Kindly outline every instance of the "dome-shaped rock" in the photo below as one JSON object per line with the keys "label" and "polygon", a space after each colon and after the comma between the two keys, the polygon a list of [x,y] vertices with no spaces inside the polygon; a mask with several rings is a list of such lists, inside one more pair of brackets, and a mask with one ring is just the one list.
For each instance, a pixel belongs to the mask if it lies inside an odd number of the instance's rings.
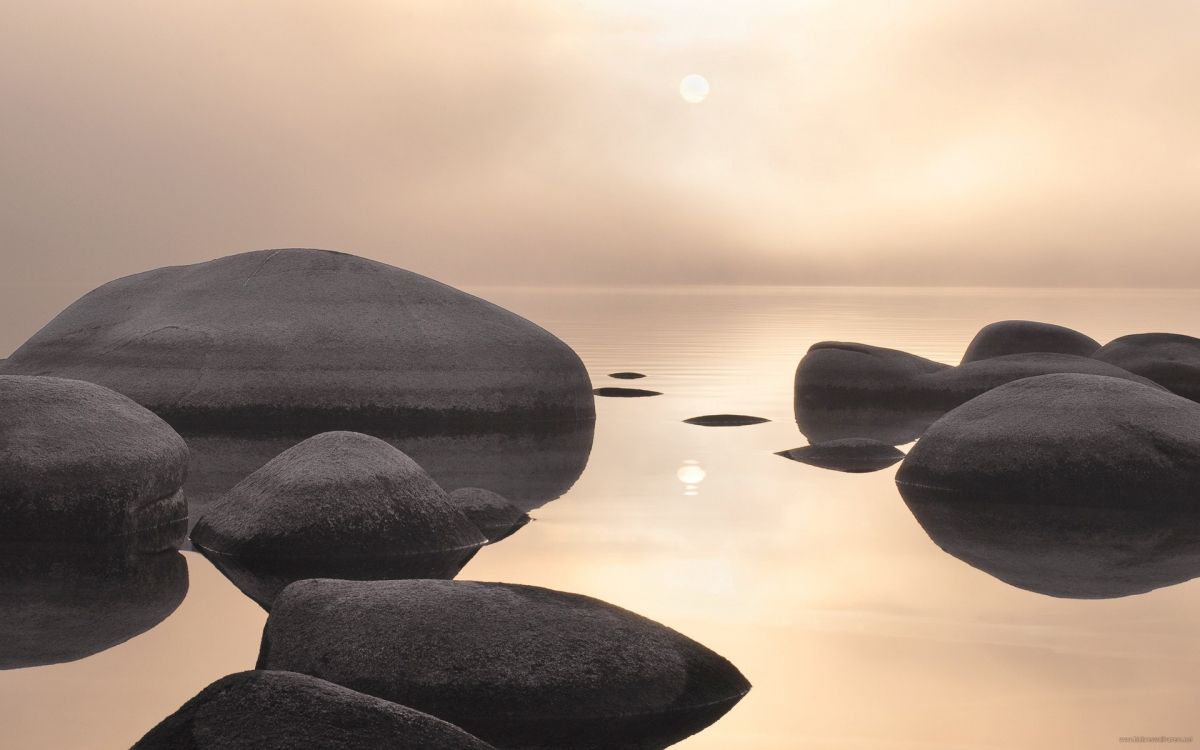
{"label": "dome-shaped rock", "polygon": [[328,429],[346,428],[492,425],[500,421],[528,422],[591,419],[595,410],[588,376],[577,355],[553,335],[511,312],[418,274],[348,254],[308,249],[286,249],[244,253],[197,264],[156,269],[107,283],[76,301],[13,353],[3,366],[3,373],[46,374],[96,382],[131,397],[181,428]]}
{"label": "dome-shaped rock", "polygon": [[1106,362],[1147,378],[1177,394],[1194,401],[1200,401],[1200,339],[1178,334],[1162,333],[1149,333],[1124,336],[1111,341],[1093,355],[1096,359]]}
{"label": "dome-shaped rock", "polygon": [[69,541],[108,542],[186,523],[187,504],[180,489],[187,473],[188,451],[184,441],[161,419],[124,396],[91,383],[57,378],[0,375],[0,540],[25,542],[42,541]]}
{"label": "dome-shaped rock", "polygon": [[463,487],[450,492],[448,496],[450,502],[476,526],[491,543],[504,539],[529,522],[531,517],[514,506],[505,498],[490,490],[474,487]]}
{"label": "dome-shaped rock", "polygon": [[487,539],[449,500],[443,490],[412,460],[381,439],[353,432],[329,432],[314,436],[278,455],[205,510],[192,532],[192,542],[241,586],[243,576],[256,574],[275,591],[261,589],[261,582],[246,592],[261,603],[290,580],[318,576],[390,578],[409,577],[453,577]]}
{"label": "dome-shaped rock", "polygon": [[971,341],[962,359],[962,364],[998,356],[1029,353],[1055,353],[1089,357],[1100,348],[1099,342],[1075,330],[1062,326],[1041,322],[1021,320],[1004,320],[984,326]]}
{"label": "dome-shaped rock", "polygon": [[303,672],[421,710],[451,722],[500,747],[573,748],[662,748],[691,734],[718,719],[749,690],[749,685],[732,664],[699,644],[655,622],[588,597],[521,585],[427,580],[362,582],[310,580],[293,583],[280,595],[265,628],[258,667]]}
{"label": "dome-shaped rock", "polygon": [[230,675],[214,682],[157,725],[136,744],[132,750],[360,750],[367,748],[394,750],[487,750],[488,745],[451,724],[414,710],[306,675],[291,672],[253,671]]}
{"label": "dome-shaped rock", "polygon": [[826,469],[852,473],[866,473],[881,470],[895,464],[904,458],[904,454],[892,445],[868,438],[846,438],[827,442],[812,444],[793,449],[782,451],[777,454],[795,461]]}

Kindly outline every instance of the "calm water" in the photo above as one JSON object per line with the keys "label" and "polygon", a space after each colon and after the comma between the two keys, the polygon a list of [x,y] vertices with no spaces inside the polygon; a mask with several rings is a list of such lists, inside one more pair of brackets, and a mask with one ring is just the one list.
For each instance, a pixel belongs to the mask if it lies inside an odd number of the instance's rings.
{"label": "calm water", "polygon": [[[533,512],[536,522],[475,557],[459,578],[527,583],[590,594],[666,623],[730,658],[756,686],[719,724],[677,746],[691,750],[826,748],[1114,748],[1125,735],[1200,735],[1200,583],[1192,582],[1123,599],[1084,601],[1056,599],[1011,587],[945,554],[930,541],[896,493],[892,469],[865,475],[838,474],[788,461],[772,453],[805,444],[792,419],[791,387],[794,368],[810,343],[830,338],[896,347],[954,364],[979,326],[1003,318],[1036,318],[1075,327],[1103,341],[1124,333],[1157,330],[1197,333],[1200,291],[939,290],[770,288],[758,289],[533,290],[473,289],[555,332],[579,352],[598,385],[636,385],[666,393],[650,399],[598,399],[595,439],[586,470],[566,495]],[[125,748],[210,681],[254,665],[265,614],[195,553],[186,553],[191,588],[181,606],[159,626],[121,645],[74,663],[0,672],[0,745],[15,748]],[[687,417],[716,412],[747,413],[771,418],[767,425],[706,429],[681,423]],[[604,374],[630,368],[650,375],[634,384],[609,379]]]}

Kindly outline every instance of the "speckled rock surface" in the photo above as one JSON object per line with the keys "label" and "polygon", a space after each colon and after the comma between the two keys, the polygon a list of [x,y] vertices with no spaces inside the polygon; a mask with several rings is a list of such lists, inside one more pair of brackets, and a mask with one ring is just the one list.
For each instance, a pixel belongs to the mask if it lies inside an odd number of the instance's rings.
{"label": "speckled rock surface", "polygon": [[251,671],[230,675],[214,682],[157,725],[134,746],[133,750],[488,750],[488,745],[451,724],[414,710],[305,675],[274,671]]}
{"label": "speckled rock surface", "polygon": [[904,454],[892,445],[868,438],[846,438],[823,443],[813,444],[780,452],[777,454],[795,461],[826,469],[852,473],[864,473],[878,471],[893,465],[904,458]]}
{"label": "speckled rock surface", "polygon": [[111,541],[186,521],[188,507],[180,490],[186,476],[188,453],[185,443],[165,422],[124,396],[90,383],[56,378],[0,375],[0,541]]}
{"label": "speckled rock surface", "polygon": [[949,412],[932,425],[908,454],[896,477],[902,492],[938,493],[965,503],[985,504],[1003,502],[1120,509],[1163,508],[1196,509],[1200,504],[1200,405],[1160,389],[1128,380],[1085,374],[1055,374],[1025,379],[996,388]]}
{"label": "speckled rock surface", "polygon": [[640,616],[584,596],[513,584],[440,581],[395,581],[361,582],[309,580],[291,584],[278,598],[264,631],[258,668],[300,671],[439,716],[500,747],[581,748],[660,748],[686,737],[719,718],[749,690],[749,684],[729,661],[674,631]]}
{"label": "speckled rock surface", "polygon": [[1055,353],[1089,357],[1100,348],[1099,342],[1075,330],[1062,326],[1041,322],[1021,320],[1006,320],[992,323],[982,328],[971,341],[962,359],[963,364],[993,357],[1013,354],[1034,353]]}
{"label": "speckled rock surface", "polygon": [[6,543],[0,551],[0,669],[14,669],[75,661],[114,647],[154,627],[177,609],[189,589],[188,569],[184,557],[174,550],[141,554],[125,547],[89,549],[77,544],[52,546]]}
{"label": "speckled rock surface", "polygon": [[318,430],[395,426],[478,426],[498,423],[592,419],[594,408],[589,378],[577,355],[553,335],[511,312],[418,274],[348,254],[308,249],[284,249],[244,253],[192,265],[161,268],[109,282],[71,305],[11,355],[1,371],[13,374],[47,374],[96,382],[131,397],[182,429],[277,426]]}
{"label": "speckled rock surface", "polygon": [[458,488],[448,494],[449,500],[457,508],[487,537],[489,544],[499,541],[510,535],[530,521],[529,516],[514,506],[505,498],[486,489],[473,487]]}
{"label": "speckled rock surface", "polygon": [[1162,333],[1147,333],[1120,337],[1108,343],[1093,355],[1097,359],[1143,376],[1184,397],[1200,402],[1200,339],[1178,334]]}

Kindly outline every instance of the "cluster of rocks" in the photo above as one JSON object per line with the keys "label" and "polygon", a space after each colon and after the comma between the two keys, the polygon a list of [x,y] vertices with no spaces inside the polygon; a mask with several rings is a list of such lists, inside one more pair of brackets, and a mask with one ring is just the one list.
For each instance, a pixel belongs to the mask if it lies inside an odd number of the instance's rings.
{"label": "cluster of rocks", "polygon": [[594,412],[590,382],[576,354],[554,336],[505,310],[415,274],[345,254],[281,249],[147,272],[106,284],[68,308],[0,365],[0,590],[7,614],[0,626],[0,669],[79,659],[142,633],[170,614],[187,593],[187,567],[181,553],[192,503],[191,542],[244,592],[270,610],[258,670],[229,676],[208,687],[143,738],[139,748],[538,747],[664,747],[716,720],[750,688],[728,661],[662,625],[587,597],[523,586],[450,581],[482,546],[504,539],[530,521],[527,511],[566,491],[587,462]]}
{"label": "cluster of rocks", "polygon": [[898,489],[914,516],[940,548],[1016,587],[1060,597],[1103,598],[1140,593],[1200,576],[1200,403],[1200,340],[1172,334],[1140,334],[1119,338],[1104,346],[1070,328],[1026,321],[1005,321],[982,328],[955,368],[898,351],[856,344],[823,343],[813,346],[796,371],[796,418],[813,445],[785,453],[788,457],[841,470],[865,470],[874,458],[879,469],[902,457],[891,445],[916,440],[896,475]]}

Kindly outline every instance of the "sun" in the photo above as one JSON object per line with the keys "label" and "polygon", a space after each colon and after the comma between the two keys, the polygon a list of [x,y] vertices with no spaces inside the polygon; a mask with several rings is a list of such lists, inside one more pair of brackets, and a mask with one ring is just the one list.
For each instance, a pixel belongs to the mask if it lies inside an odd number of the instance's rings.
{"label": "sun", "polygon": [[704,76],[697,74],[689,74],[682,79],[679,86],[680,95],[685,101],[693,104],[703,102],[710,92],[710,84]]}

